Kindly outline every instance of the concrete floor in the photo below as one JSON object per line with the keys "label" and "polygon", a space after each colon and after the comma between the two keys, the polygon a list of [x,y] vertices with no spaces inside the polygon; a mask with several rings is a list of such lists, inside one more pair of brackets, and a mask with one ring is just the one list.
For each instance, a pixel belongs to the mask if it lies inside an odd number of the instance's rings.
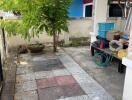
{"label": "concrete floor", "polygon": [[92,58],[90,52],[90,48],[88,47],[70,47],[66,48],[63,48],[65,52],[71,56],[83,69],[99,83],[107,92],[115,98],[117,99],[115,100],[122,100],[123,89],[124,83],[125,73],[121,74],[122,73],[118,73],[118,64],[115,62],[117,61],[113,62],[112,63],[112,64],[105,68],[101,68],[95,64],[92,60]]}
{"label": "concrete floor", "polygon": [[106,92],[104,88],[99,84],[86,72],[81,68],[79,64],[78,64],[73,60],[71,56],[67,55],[64,51],[60,49],[58,53],[55,54],[48,51],[49,53],[40,54],[38,55],[34,55],[30,54],[20,55],[20,63],[17,68],[16,79],[15,94],[15,96],[14,100],[116,100],[107,92]]}

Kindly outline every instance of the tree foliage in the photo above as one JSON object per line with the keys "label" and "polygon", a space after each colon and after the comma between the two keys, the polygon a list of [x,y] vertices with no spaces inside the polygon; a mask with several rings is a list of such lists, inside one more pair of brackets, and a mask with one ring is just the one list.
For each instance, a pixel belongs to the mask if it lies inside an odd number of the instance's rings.
{"label": "tree foliage", "polygon": [[[22,17],[21,18],[20,20],[1,20],[0,22],[0,26],[5,28],[8,32],[10,35],[14,35],[14,33],[18,35],[20,35],[26,39],[28,38],[29,39],[32,37],[37,36],[42,33],[43,33],[44,29],[49,35],[53,36],[55,34],[61,33],[61,31],[68,31],[67,23],[68,15],[68,10],[70,5],[72,1],[70,0],[0,0],[0,9],[6,11],[18,11],[20,12]],[[29,30],[30,28],[30,32]]]}
{"label": "tree foliage", "polygon": [[0,3],[0,9],[6,11],[17,11],[21,13],[21,20],[1,20],[0,22],[0,26],[6,29],[10,35],[14,35],[14,33],[20,35],[26,39],[30,39],[31,37],[38,36],[45,30],[49,35],[54,37],[53,39],[54,47],[54,51],[56,51],[57,45],[57,34],[60,34],[62,30],[63,31],[68,31],[67,21],[68,19],[68,10],[72,1],[70,0],[1,0]]}

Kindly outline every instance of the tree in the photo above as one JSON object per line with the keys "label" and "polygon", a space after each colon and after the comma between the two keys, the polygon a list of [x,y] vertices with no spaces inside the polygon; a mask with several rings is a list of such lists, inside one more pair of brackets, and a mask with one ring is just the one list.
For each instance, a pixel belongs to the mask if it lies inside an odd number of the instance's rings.
{"label": "tree", "polygon": [[57,35],[61,33],[63,31],[68,31],[67,21],[69,17],[68,16],[68,11],[72,0],[4,0],[0,1],[0,9],[7,11],[16,11],[20,12],[22,17],[21,18],[20,20],[2,20],[1,19],[0,24],[2,28],[3,26],[10,35],[14,35],[15,32],[17,35],[21,35],[23,38],[31,40],[30,39],[35,36],[39,36],[39,34],[42,34],[44,30],[49,34],[47,35],[53,36],[53,42],[54,52],[56,52],[57,46]]}

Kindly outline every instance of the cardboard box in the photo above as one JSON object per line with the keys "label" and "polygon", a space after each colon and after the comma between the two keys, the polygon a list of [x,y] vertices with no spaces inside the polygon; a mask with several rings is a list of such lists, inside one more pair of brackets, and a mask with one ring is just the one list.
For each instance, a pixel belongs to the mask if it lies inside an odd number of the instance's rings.
{"label": "cardboard box", "polygon": [[110,41],[114,40],[116,37],[119,37],[124,33],[117,30],[111,30],[107,32],[106,39]]}

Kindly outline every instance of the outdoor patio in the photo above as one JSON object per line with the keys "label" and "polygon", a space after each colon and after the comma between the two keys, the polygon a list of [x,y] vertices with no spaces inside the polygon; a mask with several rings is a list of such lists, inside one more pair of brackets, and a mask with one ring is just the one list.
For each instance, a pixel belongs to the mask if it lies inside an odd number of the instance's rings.
{"label": "outdoor patio", "polygon": [[123,89],[124,83],[125,73],[122,73],[122,74],[118,72],[118,63],[115,61],[114,61],[108,66],[104,68],[102,68],[97,65],[93,62],[93,59],[90,52],[90,48],[88,47],[70,47],[68,48],[63,48],[65,52],[71,56],[80,66],[83,70],[84,70],[94,79],[111,95],[117,100],[121,100],[122,98],[123,93]]}
{"label": "outdoor patio", "polygon": [[[98,83],[91,77],[89,71],[88,73],[78,64],[68,55],[61,49],[59,49],[59,52],[55,54],[49,51],[45,53],[41,54],[24,54],[20,55],[19,60],[20,58],[20,63],[17,68],[16,76],[15,95],[14,99],[17,100],[114,100],[114,98]],[[88,68],[91,68],[91,66],[87,65]],[[3,98],[2,100],[7,100],[5,96],[5,99]]]}
{"label": "outdoor patio", "polygon": [[23,0],[2,0],[0,3],[0,100],[131,100],[132,96],[132,34],[132,0],[30,0],[25,0],[23,3]]}

